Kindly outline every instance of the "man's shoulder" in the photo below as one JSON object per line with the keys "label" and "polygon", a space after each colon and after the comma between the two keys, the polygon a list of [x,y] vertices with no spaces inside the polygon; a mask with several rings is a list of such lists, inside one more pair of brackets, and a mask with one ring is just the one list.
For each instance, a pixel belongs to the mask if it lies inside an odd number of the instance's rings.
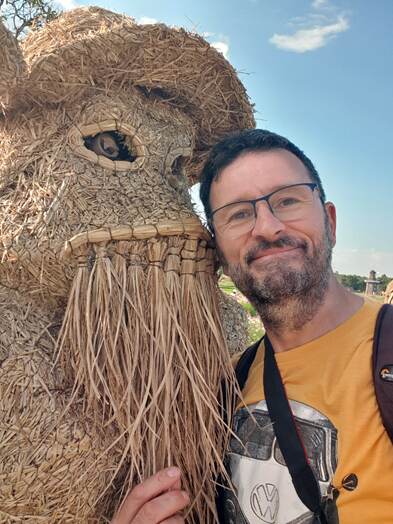
{"label": "man's shoulder", "polygon": [[364,299],[364,305],[362,309],[362,316],[364,320],[369,322],[371,327],[375,326],[376,321],[379,313],[383,305],[384,304],[376,299],[366,296]]}

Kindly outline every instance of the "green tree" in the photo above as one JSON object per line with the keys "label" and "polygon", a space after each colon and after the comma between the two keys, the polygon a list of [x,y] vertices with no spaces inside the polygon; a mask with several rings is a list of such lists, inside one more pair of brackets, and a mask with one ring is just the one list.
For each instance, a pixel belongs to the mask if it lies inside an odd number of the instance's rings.
{"label": "green tree", "polygon": [[338,278],[342,285],[356,292],[364,292],[365,290],[365,277],[364,277],[357,275],[351,274],[353,275],[338,275]]}
{"label": "green tree", "polygon": [[49,21],[57,17],[61,12],[55,8],[52,0],[0,0],[0,18],[14,34],[19,40],[25,36],[30,28],[39,28]]}
{"label": "green tree", "polygon": [[392,277],[388,277],[386,274],[382,274],[382,275],[377,277],[377,278],[381,283],[381,291],[383,292],[385,291],[388,284],[393,279]]}

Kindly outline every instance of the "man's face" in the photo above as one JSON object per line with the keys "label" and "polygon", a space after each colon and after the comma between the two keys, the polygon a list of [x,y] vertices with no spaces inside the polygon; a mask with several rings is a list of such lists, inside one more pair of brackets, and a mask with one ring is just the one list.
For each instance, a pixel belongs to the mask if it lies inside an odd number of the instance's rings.
{"label": "man's face", "polygon": [[[231,276],[240,289],[252,299],[274,303],[290,296],[300,296],[321,283],[325,290],[330,272],[331,249],[335,242],[335,209],[332,203],[325,204],[325,211],[316,191],[314,191],[312,204],[306,208],[301,217],[290,221],[281,221],[272,214],[265,202],[258,203],[256,223],[252,230],[236,238],[226,238],[225,233],[215,232],[217,245],[224,267],[224,271]],[[279,150],[246,152],[221,171],[217,180],[213,181],[210,194],[210,203],[213,210],[232,202],[257,198],[288,185],[311,181],[308,171],[301,161],[287,150]]]}

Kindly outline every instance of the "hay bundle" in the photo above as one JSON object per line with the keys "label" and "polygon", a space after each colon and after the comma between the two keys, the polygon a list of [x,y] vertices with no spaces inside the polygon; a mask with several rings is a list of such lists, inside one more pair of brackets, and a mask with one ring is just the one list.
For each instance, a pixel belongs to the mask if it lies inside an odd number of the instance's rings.
{"label": "hay bundle", "polygon": [[23,55],[8,33],[1,52],[0,97],[5,112],[0,120],[0,393],[0,522],[107,522],[129,487],[162,467],[176,464],[183,470],[193,503],[186,522],[215,522],[214,479],[221,467],[221,459],[228,433],[220,416],[219,382],[224,379],[231,394],[234,376],[221,327],[213,252],[209,236],[194,213],[187,190],[210,143],[228,131],[253,125],[251,110],[242,87],[228,63],[197,36],[162,26],[139,27],[130,19],[96,8],[73,10],[34,34],[23,43]]}
{"label": "hay bundle", "polygon": [[392,304],[393,304],[393,281],[391,281],[388,285],[385,291],[385,303]]}
{"label": "hay bundle", "polygon": [[3,24],[0,24],[0,69],[1,73],[0,78],[0,109],[1,109],[8,105],[12,96],[15,87],[19,78],[20,77],[25,74],[25,63],[21,52],[13,36]]}
{"label": "hay bundle", "polygon": [[[93,413],[98,425],[111,425],[114,421],[119,431],[119,445],[122,449],[118,470],[126,461],[129,484],[140,481],[160,469],[173,464],[180,465],[185,474],[185,487],[196,496],[189,521],[209,522],[211,510],[208,506],[214,499],[214,478],[219,472],[226,430],[220,417],[219,386],[222,374],[231,376],[228,360],[222,350],[223,335],[218,324],[217,295],[212,251],[200,237],[206,235],[197,222],[184,223],[184,232],[180,235],[182,224],[161,224],[157,227],[139,226],[132,231],[126,227],[90,233],[88,243],[77,237],[67,245],[66,251],[71,250],[78,260],[78,268],[71,291],[60,336],[59,358],[75,397],[84,399],[86,413]],[[159,235],[157,231],[165,230],[166,236]],[[191,447],[185,454],[185,442]]]}

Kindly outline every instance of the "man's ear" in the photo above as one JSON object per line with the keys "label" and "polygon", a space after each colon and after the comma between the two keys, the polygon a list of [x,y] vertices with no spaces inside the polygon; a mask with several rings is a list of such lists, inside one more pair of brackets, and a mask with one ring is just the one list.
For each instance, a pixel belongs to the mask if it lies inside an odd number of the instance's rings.
{"label": "man's ear", "polygon": [[0,107],[5,109],[12,104],[13,95],[19,82],[26,74],[26,65],[19,45],[17,40],[11,32],[10,32],[0,20]]}
{"label": "man's ear", "polygon": [[337,221],[336,210],[335,206],[332,202],[328,201],[324,205],[328,224],[330,232],[333,245],[333,247],[336,243],[336,229]]}

